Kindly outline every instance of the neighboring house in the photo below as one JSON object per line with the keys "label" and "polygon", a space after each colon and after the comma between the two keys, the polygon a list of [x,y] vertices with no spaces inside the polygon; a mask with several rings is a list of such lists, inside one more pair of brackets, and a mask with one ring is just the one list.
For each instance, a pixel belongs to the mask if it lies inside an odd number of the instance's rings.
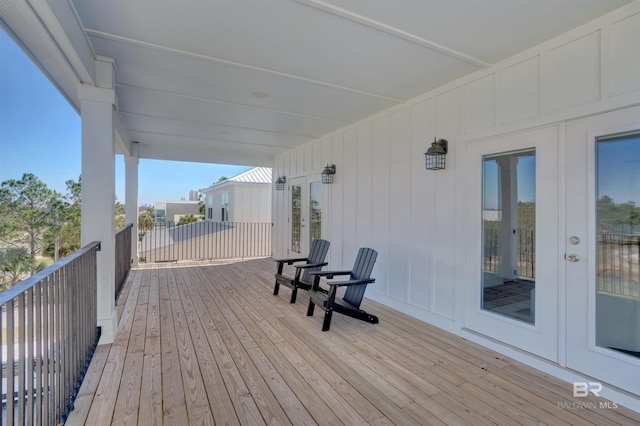
{"label": "neighboring house", "polygon": [[205,197],[206,205],[205,216],[207,220],[223,222],[271,222],[272,180],[272,169],[263,167],[256,167],[234,177],[227,179],[201,190]]}
{"label": "neighboring house", "polygon": [[154,206],[155,216],[155,224],[165,224],[169,227],[173,227],[180,221],[181,217],[188,215],[201,216],[200,211],[200,201],[193,201],[177,200],[175,201],[156,202]]}

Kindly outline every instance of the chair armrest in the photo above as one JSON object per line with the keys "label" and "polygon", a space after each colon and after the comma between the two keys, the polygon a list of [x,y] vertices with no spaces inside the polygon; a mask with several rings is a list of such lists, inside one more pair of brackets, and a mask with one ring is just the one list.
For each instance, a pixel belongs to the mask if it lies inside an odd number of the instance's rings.
{"label": "chair armrest", "polygon": [[349,270],[350,271],[318,271],[310,272],[311,275],[323,276],[328,278],[329,279],[333,278],[334,276],[338,276],[349,275],[353,272]]}
{"label": "chair armrest", "polygon": [[[327,262],[323,262],[325,263],[312,264],[308,264],[294,265],[295,268],[305,269],[309,268],[325,266],[329,263]],[[312,271],[311,273],[313,273]]]}
{"label": "chair armrest", "polygon": [[348,286],[364,284],[374,283],[375,279],[371,278],[369,279],[354,280],[346,281],[337,281],[331,282],[327,281],[326,284],[330,286],[336,286],[334,287],[344,286]]}
{"label": "chair armrest", "polygon": [[294,262],[305,261],[308,259],[306,258],[292,258],[290,259],[274,259],[275,262],[282,263],[287,263],[288,265],[292,265]]}

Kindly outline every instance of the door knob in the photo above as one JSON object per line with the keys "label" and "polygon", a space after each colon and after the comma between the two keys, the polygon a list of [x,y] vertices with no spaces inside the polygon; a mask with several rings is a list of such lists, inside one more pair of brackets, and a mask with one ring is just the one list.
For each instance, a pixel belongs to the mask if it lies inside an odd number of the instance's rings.
{"label": "door knob", "polygon": [[566,257],[567,260],[571,262],[579,262],[580,260],[580,256],[576,254],[571,254]]}

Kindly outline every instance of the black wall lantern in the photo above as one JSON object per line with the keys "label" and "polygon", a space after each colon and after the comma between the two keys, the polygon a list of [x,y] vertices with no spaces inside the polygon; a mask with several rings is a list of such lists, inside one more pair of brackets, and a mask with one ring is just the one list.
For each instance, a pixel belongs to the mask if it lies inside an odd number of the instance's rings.
{"label": "black wall lantern", "polygon": [[286,177],[284,176],[279,176],[276,181],[275,184],[275,189],[278,190],[284,190],[286,181]]}
{"label": "black wall lantern", "polygon": [[331,184],[333,183],[334,175],[336,172],[336,168],[335,164],[329,165],[327,164],[322,173],[322,183],[325,184]]}
{"label": "black wall lantern", "polygon": [[435,137],[434,140],[429,148],[425,154],[426,170],[436,170],[445,169],[446,155],[448,151],[448,141],[444,139],[438,139],[437,141]]}

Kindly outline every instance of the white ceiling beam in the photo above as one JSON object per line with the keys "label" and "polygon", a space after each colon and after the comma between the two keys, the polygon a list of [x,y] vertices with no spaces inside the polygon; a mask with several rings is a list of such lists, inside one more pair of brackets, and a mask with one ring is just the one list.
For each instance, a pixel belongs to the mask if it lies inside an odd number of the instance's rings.
{"label": "white ceiling beam", "polygon": [[29,0],[31,6],[61,51],[67,59],[81,82],[93,84],[95,82],[93,66],[94,53],[78,20],[77,15],[70,5],[70,2],[63,1]]}
{"label": "white ceiling beam", "polygon": [[321,10],[334,15],[386,33],[429,49],[434,50],[449,56],[466,62],[484,68],[489,68],[491,64],[471,56],[423,38],[413,34],[353,12],[320,0],[293,0],[301,4]]}
{"label": "white ceiling beam", "polygon": [[404,102],[404,100],[375,93],[335,84],[328,82],[304,77],[296,75],[256,66],[223,59],[195,53],[130,38],[104,32],[88,28],[85,28],[86,33],[93,36],[156,50],[206,61],[220,64],[232,67],[246,69],[299,81],[319,86],[326,87],[377,98],[396,103]]}

